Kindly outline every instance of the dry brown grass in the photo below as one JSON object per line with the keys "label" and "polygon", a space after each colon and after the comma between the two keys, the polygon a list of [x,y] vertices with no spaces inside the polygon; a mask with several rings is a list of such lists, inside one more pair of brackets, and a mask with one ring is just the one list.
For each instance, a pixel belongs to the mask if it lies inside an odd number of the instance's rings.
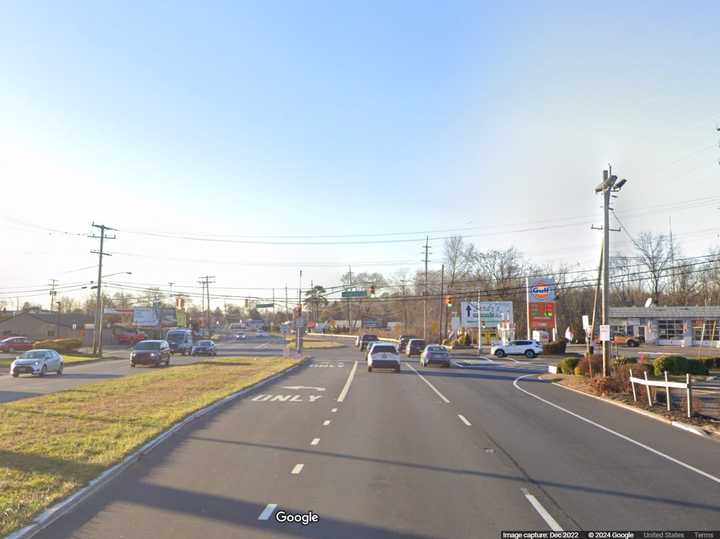
{"label": "dry brown grass", "polygon": [[147,373],[83,386],[75,389],[0,405],[0,535],[5,535],[30,520],[33,515],[82,486],[141,445],[193,412],[225,396],[257,382],[294,364],[293,360],[277,358],[215,358],[201,363],[151,371]]}

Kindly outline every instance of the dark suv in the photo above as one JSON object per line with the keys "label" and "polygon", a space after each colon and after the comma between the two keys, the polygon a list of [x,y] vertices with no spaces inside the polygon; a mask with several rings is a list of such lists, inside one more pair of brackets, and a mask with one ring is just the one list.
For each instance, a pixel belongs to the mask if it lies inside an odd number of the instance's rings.
{"label": "dark suv", "polygon": [[374,342],[379,341],[379,339],[377,335],[365,334],[360,337],[360,342],[359,347],[361,351],[365,350],[370,342]]}
{"label": "dark suv", "polygon": [[135,367],[137,364],[159,366],[162,364],[169,366],[171,354],[169,343],[164,340],[145,340],[137,343],[130,355],[131,363],[131,367]]}
{"label": "dark suv", "polygon": [[426,344],[425,340],[421,339],[414,338],[409,340],[406,346],[406,355],[409,357],[415,355],[420,355],[425,348]]}
{"label": "dark suv", "polygon": [[417,338],[416,336],[412,335],[401,335],[399,339],[398,352],[400,353],[404,353],[408,342],[409,340]]}

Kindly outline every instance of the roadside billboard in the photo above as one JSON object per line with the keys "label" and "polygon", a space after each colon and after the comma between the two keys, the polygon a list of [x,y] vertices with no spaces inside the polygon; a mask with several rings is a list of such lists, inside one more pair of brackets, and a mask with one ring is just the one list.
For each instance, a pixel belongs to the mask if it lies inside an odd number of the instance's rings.
{"label": "roadside billboard", "polygon": [[153,327],[157,326],[159,322],[156,310],[152,307],[133,307],[133,325],[141,327]]}
{"label": "roadside billboard", "polygon": [[161,308],[160,311],[160,320],[161,326],[166,327],[178,327],[177,314],[176,308]]}

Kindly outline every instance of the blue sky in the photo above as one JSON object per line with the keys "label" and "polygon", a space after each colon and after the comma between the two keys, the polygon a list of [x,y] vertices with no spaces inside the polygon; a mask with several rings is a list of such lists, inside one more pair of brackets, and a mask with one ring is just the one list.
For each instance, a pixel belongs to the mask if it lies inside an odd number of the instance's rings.
{"label": "blue sky", "polygon": [[[213,273],[228,286],[279,286],[297,281],[295,268],[232,266],[231,261],[267,261],[275,264],[412,260],[420,259],[420,244],[353,246],[265,246],[166,241],[126,233],[133,230],[202,234],[301,235],[358,234],[474,227],[480,249],[516,246],[538,262],[563,261],[587,266],[596,258],[597,236],[585,227],[499,235],[517,225],[575,217],[597,218],[599,201],[591,193],[608,161],[631,180],[616,206],[634,236],[643,230],[666,231],[669,214],[688,255],[718,243],[717,232],[707,231],[720,217],[719,204],[696,211],[673,209],[646,212],[642,209],[673,201],[720,196],[716,124],[719,120],[717,55],[719,4],[712,2],[675,3],[647,2],[588,4],[573,2],[448,2],[211,2],[3,2],[0,26],[0,170],[5,218],[3,241],[16,255],[0,269],[0,278],[11,284],[38,284],[63,275],[91,279],[92,272],[62,273],[93,264],[90,239],[52,234],[17,225],[17,219],[58,229],[85,232],[94,219],[120,228],[113,250],[138,254],[204,259],[207,263],[184,263],[116,256],[109,263],[109,271],[133,270],[137,282],[193,282],[200,273]],[[336,283],[340,268],[306,270],[307,281]],[[441,241],[434,242],[434,262],[440,262]],[[392,272],[393,266],[361,267]]]}

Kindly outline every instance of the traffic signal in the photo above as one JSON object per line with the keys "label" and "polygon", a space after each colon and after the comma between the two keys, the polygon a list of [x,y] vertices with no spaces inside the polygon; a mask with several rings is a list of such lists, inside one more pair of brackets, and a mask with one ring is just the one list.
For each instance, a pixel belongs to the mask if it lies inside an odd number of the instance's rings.
{"label": "traffic signal", "polygon": [[375,285],[373,284],[374,285],[370,285],[369,292],[370,296],[373,297],[375,296]]}
{"label": "traffic signal", "polygon": [[249,306],[249,301],[250,300],[246,299],[245,298],[244,303],[245,308],[248,308]]}
{"label": "traffic signal", "polygon": [[452,297],[448,295],[448,296],[445,297],[445,302],[448,308],[452,308],[453,304],[452,301]]}

